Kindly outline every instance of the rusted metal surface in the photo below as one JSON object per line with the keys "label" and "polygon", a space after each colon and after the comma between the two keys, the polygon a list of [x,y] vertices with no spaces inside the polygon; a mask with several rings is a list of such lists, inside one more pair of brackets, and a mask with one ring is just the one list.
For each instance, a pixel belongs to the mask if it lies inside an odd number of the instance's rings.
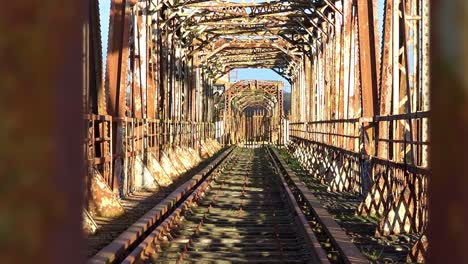
{"label": "rusted metal surface", "polygon": [[[372,0],[357,1],[357,8],[359,40],[359,45],[360,77],[362,96],[362,117],[372,117],[378,112],[377,93],[377,79],[376,50],[374,38],[375,33],[374,29],[373,8]],[[363,123],[363,129],[365,132],[364,138],[365,144],[364,152],[371,155],[375,155],[375,133],[373,124]]]}
{"label": "rusted metal surface", "polygon": [[[429,62],[425,79],[427,82],[430,75],[430,106],[433,111],[430,124],[430,136],[433,143],[430,150],[430,159],[431,173],[429,191],[430,210],[429,214],[430,218],[427,237],[429,244],[427,259],[428,263],[450,262],[454,263],[466,261],[468,231],[466,223],[468,218],[468,212],[467,208],[468,196],[466,191],[468,158],[466,151],[468,144],[467,134],[468,130],[468,87],[466,71],[467,60],[466,51],[467,30],[466,26],[467,8],[466,1],[454,1],[450,3],[443,1],[432,1],[430,6],[424,6],[423,19],[427,19],[430,8],[430,20],[423,22],[430,24],[431,57],[425,62]],[[454,27],[460,27],[460,31],[449,30]],[[442,241],[452,241],[446,244]],[[428,33],[426,28],[424,33]]]}
{"label": "rusted metal surface", "polygon": [[124,213],[124,209],[118,199],[114,196],[112,191],[109,187],[108,183],[101,175],[95,168],[91,177],[89,177],[89,186],[87,198],[87,201],[85,205],[85,209],[89,211],[92,216],[112,217],[116,217],[121,215]]}
{"label": "rusted metal surface", "polygon": [[125,103],[126,73],[127,67],[129,35],[128,31],[129,23],[127,0],[113,0],[111,3],[109,30],[108,47],[105,80],[106,93],[108,93],[108,107],[107,113],[115,117],[119,116],[120,117],[125,116]]}
{"label": "rusted metal surface", "polygon": [[[330,133],[329,127],[337,123],[355,123],[355,127],[359,127],[361,119],[348,120],[336,120],[312,122],[307,124],[307,130],[301,129],[294,129],[294,127],[304,127],[302,123],[292,124],[292,130],[293,140],[291,145],[299,159],[315,178],[319,178],[324,183],[328,185],[330,190],[362,193],[366,197],[357,210],[357,214],[375,216],[380,217],[380,222],[375,231],[377,236],[386,236],[403,233],[414,234],[422,234],[427,230],[428,216],[428,199],[427,195],[428,181],[428,169],[419,167],[403,161],[392,161],[364,155],[355,148],[349,150],[345,148],[330,145],[330,140],[326,135],[334,137],[343,137],[349,140],[362,138],[356,129],[354,134],[342,134]],[[370,192],[364,192],[360,175],[363,168],[359,166],[363,160],[369,160],[370,176],[374,182]],[[378,123],[404,119],[423,119],[428,117],[428,113],[406,114],[397,116],[377,117],[367,120]],[[386,142],[407,142],[403,140],[393,139],[377,139]],[[426,144],[428,142],[413,141],[407,143],[417,145]]]}
{"label": "rusted metal surface", "polygon": [[[190,1],[126,1],[114,0],[112,6],[106,85],[103,90],[96,76],[86,76],[96,84],[84,93],[88,126],[86,146],[89,171],[97,169],[117,196],[125,196],[143,185],[140,174],[145,175],[145,166],[157,171],[156,182],[166,184],[193,165],[192,159],[184,157],[190,155],[196,159],[210,156],[220,144],[248,143],[252,146],[259,143],[283,144],[284,119],[282,86],[279,82],[264,90],[261,82],[251,81],[232,84],[225,80],[230,70],[238,68],[270,68],[285,78],[292,87],[292,105],[288,133],[302,163],[332,191],[361,193],[363,200],[357,214],[378,216],[382,222],[375,234],[383,236],[405,232],[421,234],[426,233],[427,213],[427,177],[429,140],[428,49],[428,0],[371,0],[359,1],[347,0],[307,2],[301,1],[242,2]],[[96,38],[97,27],[92,26],[87,34],[91,44]],[[101,113],[102,105],[107,105],[107,113]],[[104,99],[101,90],[107,95]]]}
{"label": "rusted metal surface", "polygon": [[[375,215],[383,219],[375,234],[385,235],[403,233],[421,233],[425,231],[427,224],[427,180],[428,170],[406,162],[397,160],[392,161],[362,154],[356,147],[349,149],[330,145],[330,139],[325,136],[330,135],[334,138],[345,138],[349,140],[358,140],[362,138],[359,134],[361,130],[357,130],[352,134],[339,134],[327,132],[332,125],[338,123],[350,123],[359,128],[362,119],[350,119],[346,120],[336,120],[312,122],[307,124],[308,130],[294,129],[294,127],[303,127],[302,123],[292,124],[293,147],[297,149],[300,160],[310,171],[314,177],[320,178],[322,182],[327,184],[331,190],[361,193],[366,196],[357,213],[364,215]],[[428,117],[427,112],[395,116],[377,117],[365,121],[378,123],[406,119],[424,119]],[[361,176],[363,168],[359,166],[364,159],[370,163],[367,169],[374,184],[368,193],[364,190]],[[407,142],[403,139],[376,139],[386,142]],[[428,144],[428,142],[414,141],[407,143],[418,145]]]}
{"label": "rusted metal surface", "polygon": [[0,114],[1,146],[0,155],[2,186],[0,211],[2,218],[0,241],[1,246],[2,262],[9,263],[28,263],[40,261],[50,263],[80,263],[84,260],[81,252],[83,245],[81,225],[82,213],[82,198],[80,190],[83,186],[84,164],[82,149],[83,130],[80,111],[83,103],[82,94],[85,85],[83,77],[83,55],[84,23],[88,7],[87,2],[51,1],[15,1],[2,3],[3,7],[0,11],[0,26],[2,33],[0,44]]}

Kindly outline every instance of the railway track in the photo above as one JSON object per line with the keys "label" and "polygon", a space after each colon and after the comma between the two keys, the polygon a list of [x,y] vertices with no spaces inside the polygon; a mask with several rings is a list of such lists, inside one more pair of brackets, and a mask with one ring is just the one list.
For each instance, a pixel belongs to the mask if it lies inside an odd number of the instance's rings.
{"label": "railway track", "polygon": [[369,263],[322,207],[313,200],[310,192],[303,188],[297,178],[275,151],[269,148],[229,148],[201,173],[180,187],[165,200],[156,206],[113,242],[93,257],[88,263],[227,263],[237,262],[266,263]]}

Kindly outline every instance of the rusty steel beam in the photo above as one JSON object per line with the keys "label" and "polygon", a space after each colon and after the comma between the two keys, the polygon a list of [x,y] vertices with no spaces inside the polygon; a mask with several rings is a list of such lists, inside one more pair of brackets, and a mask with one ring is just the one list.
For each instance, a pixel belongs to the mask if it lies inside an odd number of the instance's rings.
{"label": "rusty steel beam", "polygon": [[[467,30],[466,25],[467,10],[466,1],[432,1],[430,8],[430,30],[431,52],[429,72],[430,76],[431,108],[433,112],[431,116],[430,135],[433,143],[430,150],[430,165],[432,170],[429,189],[430,219],[428,228],[429,250],[427,263],[461,263],[465,261],[468,250],[468,228],[466,224],[468,220],[468,195],[466,191],[468,170],[468,156],[466,152],[468,145],[468,117],[468,91],[466,76],[462,69],[466,69],[467,62],[466,51]],[[455,31],[451,30],[455,26],[460,26],[465,29]],[[428,6],[424,6],[427,12]]]}
{"label": "rusty steel beam", "polygon": [[36,262],[57,263],[83,263],[84,259],[81,252],[84,247],[81,228],[82,193],[84,169],[82,151],[83,128],[81,107],[84,86],[83,71],[83,39],[90,3],[86,1],[51,1],[14,1],[2,3],[0,11],[0,25],[2,29],[0,73],[0,123],[1,131],[0,142],[2,146],[0,163],[3,188],[1,196],[2,202],[0,209],[2,216],[1,254],[3,263],[31,263]]}
{"label": "rusty steel beam", "polygon": [[[127,66],[129,54],[129,30],[130,10],[127,6],[127,0],[112,0],[110,10],[110,17],[108,46],[105,82],[105,88],[109,99],[107,107],[108,114],[114,117],[123,118],[126,116],[126,96],[127,74]],[[118,124],[121,120],[112,123],[113,152],[116,156],[115,165],[115,169],[112,178],[111,188],[115,193],[119,194],[119,188],[123,186],[120,180],[120,174],[123,168],[124,156],[122,147],[123,135],[118,131],[121,131],[122,123]]]}
{"label": "rusty steel beam", "polygon": [[155,105],[156,98],[157,96],[156,92],[155,77],[155,73],[153,68],[150,68],[147,73],[148,86],[147,87],[148,91],[147,92],[147,100],[146,117],[149,119],[155,119],[157,116],[156,111],[157,107]]}
{"label": "rusty steel beam", "polygon": [[85,100],[85,113],[106,114],[106,98],[104,89],[102,69],[102,48],[100,39],[98,35],[100,31],[99,16],[99,6],[98,1],[92,0],[90,2],[89,19],[87,24],[85,26],[87,27],[85,40],[87,44],[85,46],[86,54],[89,54],[89,60],[84,70],[90,73],[87,77],[90,84],[87,91],[87,100]]}
{"label": "rusty steel beam", "polygon": [[[359,30],[359,44],[360,66],[360,77],[363,102],[362,116],[367,117],[374,116],[378,111],[377,96],[378,98],[377,85],[377,71],[374,35],[373,5],[371,0],[357,1],[357,7]],[[364,152],[374,154],[375,148],[375,142],[374,133],[372,125],[365,129],[367,130],[366,147]]]}
{"label": "rusty steel beam", "polygon": [[125,116],[125,97],[126,75],[128,55],[129,23],[129,10],[126,8],[127,2],[126,0],[113,0],[111,3],[108,44],[108,49],[105,81],[106,91],[109,95],[108,109],[107,111],[109,115],[122,117]]}
{"label": "rusty steel beam", "polygon": [[[132,95],[133,107],[132,116],[138,118],[143,118],[143,93],[144,95],[143,88],[147,86],[143,82],[142,73],[143,69],[146,65],[142,64],[142,49],[144,49],[144,44],[140,37],[141,33],[141,30],[144,30],[142,26],[143,25],[142,20],[143,20],[142,16],[137,15],[135,19],[133,33],[134,38],[134,43],[132,63],[133,64],[131,68],[132,74]],[[125,90],[122,91],[125,92]]]}
{"label": "rusty steel beam", "polygon": [[[386,1],[384,8],[383,42],[381,72],[381,77],[379,85],[380,103],[380,115],[390,115],[391,113],[392,79],[393,81],[392,66],[392,43],[393,1]],[[380,141],[378,145],[378,156],[389,159],[389,145],[384,142]],[[384,138],[389,138],[389,123],[384,123],[378,127],[378,136]]]}

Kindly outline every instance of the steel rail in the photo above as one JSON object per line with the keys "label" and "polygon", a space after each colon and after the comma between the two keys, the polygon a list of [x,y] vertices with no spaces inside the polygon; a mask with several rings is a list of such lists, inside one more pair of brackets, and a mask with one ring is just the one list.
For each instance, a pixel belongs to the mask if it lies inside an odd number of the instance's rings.
{"label": "steel rail", "polygon": [[[148,260],[157,261],[160,255],[167,256],[158,243],[168,238],[170,242],[177,233],[185,232],[181,244],[176,244],[180,249],[179,253],[167,253],[180,263],[194,251],[190,251],[200,237],[201,232],[216,232],[213,226],[235,226],[238,232],[257,232],[271,237],[275,242],[256,243],[246,252],[236,252],[219,242],[214,245],[202,246],[202,252],[208,252],[214,258],[223,255],[216,250],[224,249],[229,250],[227,254],[233,258],[240,256],[257,256],[261,249],[268,248],[273,253],[261,261],[272,259],[279,261],[295,258],[296,251],[291,251],[295,246],[287,241],[293,241],[305,249],[297,259],[306,258],[313,263],[369,263],[344,232],[289,168],[274,149],[262,146],[260,151],[266,152],[261,166],[268,166],[274,173],[267,178],[262,174],[253,173],[236,176],[225,175],[228,166],[236,166],[242,169],[243,163],[237,163],[239,154],[233,154],[234,146],[228,149],[202,171],[176,190],[162,202],[141,218],[119,237],[93,257],[87,263],[142,263]],[[332,250],[339,252],[339,259],[333,259],[319,240],[304,211],[304,203],[313,211],[316,221],[320,223],[322,237],[324,232],[333,245]],[[257,186],[264,186],[266,179],[279,188],[267,189],[270,195],[274,195],[275,199],[266,199],[256,200],[252,185],[256,181]],[[216,210],[224,210],[227,201],[230,207],[236,204],[233,199],[240,202],[237,208],[240,221],[231,222],[231,216],[218,215]],[[273,212],[273,216],[259,222],[247,214],[250,210],[258,213]],[[192,215],[191,223],[197,225],[185,230],[185,219],[190,218],[192,210],[196,210],[198,215]],[[282,200],[285,207],[276,208],[274,204]],[[295,227],[293,233],[287,233],[285,226]],[[291,236],[288,240],[283,237],[285,232]],[[212,184],[216,182],[216,189]],[[211,227],[204,230],[207,225]]]}
{"label": "steel rail", "polygon": [[325,232],[328,238],[332,243],[335,249],[339,251],[340,262],[347,263],[369,263],[369,261],[353,243],[346,233],[323,207],[319,201],[305,185],[287,165],[285,161],[283,160],[275,149],[269,148],[269,151],[273,158],[277,163],[281,173],[287,183],[288,188],[294,189],[294,196],[296,200],[302,201],[302,205],[304,205],[309,209],[320,226]]}
{"label": "steel rail", "polygon": [[118,237],[87,261],[88,264],[107,263],[117,263],[127,257],[129,251],[133,251],[138,245],[138,243],[142,241],[158,226],[166,220],[168,216],[177,211],[179,204],[189,197],[199,186],[203,184],[204,180],[220,166],[232,152],[234,148],[231,147],[227,149],[201,171],[194,176],[175,190],[167,197],[144,215]]}
{"label": "steel rail", "polygon": [[[252,180],[258,180],[262,178],[252,174],[241,176],[239,185],[234,184],[233,188],[241,188],[234,192],[240,192],[238,213],[240,218],[244,220],[233,223],[216,215],[216,210],[222,210],[222,205],[216,204],[226,197],[226,191],[229,197],[234,194],[226,190],[229,186],[225,179],[233,179],[225,176],[221,180],[220,173],[230,163],[237,164],[237,154],[233,154],[224,159],[217,169],[213,170],[187,195],[179,200],[170,213],[166,213],[151,232],[146,234],[143,239],[139,239],[139,244],[131,248],[112,262],[106,263],[141,263],[153,256],[152,261],[160,261],[157,256],[167,254],[154,247],[157,241],[164,241],[165,236],[171,240],[175,234],[183,231],[174,231],[180,228],[187,234],[182,244],[177,244],[181,250],[178,254],[170,253],[180,264],[190,253],[190,248],[196,245],[196,238],[206,225],[212,225],[220,222],[228,225],[232,225],[245,232],[245,228],[250,228],[248,232],[257,232],[264,235],[270,234],[276,242],[272,244],[268,243],[262,244],[254,243],[254,248],[242,253],[251,257],[256,255],[257,250],[268,248],[274,249],[273,254],[277,259],[272,256],[257,259],[263,261],[271,260],[280,261],[295,258],[294,251],[290,251],[294,246],[286,241],[295,241],[307,249],[306,255],[312,263],[330,263],[324,250],[319,243],[284,178],[280,173],[271,178],[278,188],[279,193],[272,193],[276,198],[282,200],[289,213],[280,213],[281,209],[273,207],[273,214],[271,218],[267,217],[266,223],[256,223],[251,216],[245,215],[250,210],[258,210],[259,214],[269,210],[269,205],[259,205],[266,203],[273,203],[269,199],[257,201],[261,204],[252,204],[251,195],[248,190]],[[194,228],[185,230],[183,224],[186,214],[191,212],[191,208],[200,211],[200,216],[194,220]],[[262,164],[268,164],[274,171],[281,172],[279,163],[275,161],[271,153],[267,152],[266,160],[262,160]],[[292,238],[284,240],[285,230],[285,225],[294,227],[297,233],[287,233]],[[221,255],[217,252],[218,244],[210,246],[207,250],[214,256]],[[218,183],[218,188],[210,191],[214,182]],[[280,220],[274,215],[284,215],[285,219]],[[228,254],[233,257],[240,253],[234,251]],[[269,226],[273,226],[273,230],[269,230]],[[297,256],[299,262],[302,256]],[[214,211],[215,215],[208,216]],[[265,178],[259,182],[264,182]]]}

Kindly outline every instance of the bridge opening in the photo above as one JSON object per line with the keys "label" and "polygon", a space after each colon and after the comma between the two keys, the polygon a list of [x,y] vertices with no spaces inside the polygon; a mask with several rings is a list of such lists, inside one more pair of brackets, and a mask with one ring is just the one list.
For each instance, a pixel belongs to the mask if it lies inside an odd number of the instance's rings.
{"label": "bridge opening", "polygon": [[84,263],[112,263],[225,262],[376,263],[429,262],[463,263],[466,258],[466,171],[468,93],[463,53],[467,30],[463,30],[466,1],[392,0],[279,0],[264,1],[222,0],[32,0],[32,5],[19,1],[5,1],[0,10],[0,156],[2,177],[0,235],[3,263]]}
{"label": "bridge opening", "polygon": [[[423,260],[427,251],[426,228],[428,220],[427,188],[429,138],[428,133],[429,100],[428,89],[428,42],[429,4],[427,0],[331,1],[136,1],[110,0],[109,29],[100,41],[100,25],[107,13],[103,3],[92,2],[85,34],[87,74],[83,100],[87,124],[85,145],[87,166],[85,211],[91,236],[99,237],[99,228],[92,224],[95,218],[126,215],[121,203],[143,191],[162,192],[163,188],[175,186],[178,179],[201,164],[202,160],[229,152],[230,146],[262,147],[255,155],[264,155],[291,194],[289,203],[302,202],[304,217],[319,224],[311,227],[326,231],[333,229],[322,219],[332,217],[347,232],[345,241],[350,241],[354,231],[348,228],[342,215],[362,217],[349,220],[360,226],[370,221],[373,230],[371,235],[361,229],[346,253],[334,237],[342,234],[329,233],[327,238],[312,236],[328,254],[328,261],[341,263],[352,257],[361,260],[376,258],[379,262],[388,257],[395,261]],[[348,199],[339,201],[348,205],[347,210],[328,208],[333,216],[318,213],[312,194],[298,186],[288,166],[295,166],[320,188]],[[406,240],[405,249],[393,244],[389,249],[384,245],[391,236]],[[386,250],[394,253],[377,257],[358,247]],[[290,109],[285,109],[285,86],[290,92]],[[101,45],[107,41],[107,49],[104,64],[101,57]],[[322,206],[327,207],[327,195],[319,195]],[[249,70],[265,73],[245,78]],[[370,236],[382,238],[375,243],[366,241]],[[329,253],[333,251],[341,252],[333,258]],[[93,259],[104,256],[102,250]],[[405,256],[395,253],[401,248]],[[309,185],[315,194],[321,193]],[[244,189],[248,186],[246,175]]]}
{"label": "bridge opening", "polygon": [[270,131],[271,121],[272,121],[268,111],[263,107],[254,105],[246,108],[243,113],[245,117],[245,129],[244,136],[246,145],[250,145],[263,144],[267,143],[272,142],[272,137]]}

